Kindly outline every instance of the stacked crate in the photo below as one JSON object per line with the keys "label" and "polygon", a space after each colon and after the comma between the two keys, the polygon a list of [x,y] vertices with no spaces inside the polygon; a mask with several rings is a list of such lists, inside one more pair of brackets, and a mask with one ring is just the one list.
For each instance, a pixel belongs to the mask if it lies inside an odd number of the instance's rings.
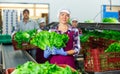
{"label": "stacked crate", "polygon": [[87,52],[89,52],[89,56],[86,56],[84,63],[84,65],[85,71],[92,72],[98,72],[109,71],[116,70],[120,70],[120,53],[116,52],[106,53],[104,53],[103,49],[91,49],[91,50]]}
{"label": "stacked crate", "polygon": [[9,35],[0,35],[0,45],[2,43],[6,44],[7,43],[12,43],[11,36]]}
{"label": "stacked crate", "polygon": [[107,71],[116,70],[120,70],[120,53],[118,52],[108,52],[106,53],[104,52],[107,47],[112,43],[116,41],[112,40],[110,40],[102,38],[89,37],[91,38],[89,38],[89,42],[88,46],[89,44],[89,49],[87,49],[86,56],[84,61],[84,65],[85,71],[92,72],[100,72]]}
{"label": "stacked crate", "polygon": [[18,19],[17,11],[15,10],[3,10],[3,18],[2,16],[3,20],[3,24],[2,29],[3,33],[1,34],[6,34],[11,35],[13,31],[15,26],[17,25]]}

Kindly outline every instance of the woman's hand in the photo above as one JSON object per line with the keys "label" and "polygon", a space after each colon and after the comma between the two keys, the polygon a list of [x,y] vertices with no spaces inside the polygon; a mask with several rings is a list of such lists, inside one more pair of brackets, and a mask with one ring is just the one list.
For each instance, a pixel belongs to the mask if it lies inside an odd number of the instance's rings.
{"label": "woman's hand", "polygon": [[51,47],[46,47],[46,50],[44,50],[44,58],[48,58],[52,53],[52,52],[50,48]]}
{"label": "woman's hand", "polygon": [[65,52],[63,48],[59,49],[55,48],[57,49],[54,49],[55,53],[57,54],[66,56],[67,54],[66,50]]}

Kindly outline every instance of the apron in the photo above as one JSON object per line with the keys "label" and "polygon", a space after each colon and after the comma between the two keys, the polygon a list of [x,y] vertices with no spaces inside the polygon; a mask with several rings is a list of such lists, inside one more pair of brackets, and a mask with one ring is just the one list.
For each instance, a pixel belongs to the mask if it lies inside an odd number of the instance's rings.
{"label": "apron", "polygon": [[37,48],[36,53],[36,59],[37,63],[45,63],[45,62],[49,60],[45,58],[44,57],[44,50],[42,50],[39,48]]}
{"label": "apron", "polygon": [[[65,56],[61,55],[52,55],[50,58],[50,63],[55,64],[66,64],[72,67],[73,68],[75,68],[75,63],[73,55],[69,55]],[[68,44],[67,42],[65,49],[64,47],[64,51],[67,51],[73,49],[73,43],[74,37],[73,39],[74,31],[69,31],[71,32],[67,31],[66,33],[69,37],[69,39]]]}

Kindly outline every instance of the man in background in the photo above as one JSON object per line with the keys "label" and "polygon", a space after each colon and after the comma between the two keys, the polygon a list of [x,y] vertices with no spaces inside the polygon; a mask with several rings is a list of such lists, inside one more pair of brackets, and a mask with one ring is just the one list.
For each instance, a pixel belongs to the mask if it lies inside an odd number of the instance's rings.
{"label": "man in background", "polygon": [[[23,20],[20,21],[16,27],[16,30],[14,31],[25,31],[32,30],[37,29],[35,30],[39,29],[39,27],[37,23],[38,22],[33,21],[35,20],[30,19],[29,14],[30,16],[30,13],[28,9],[24,9],[23,12]],[[35,60],[36,56],[36,49],[31,49],[29,50],[28,51],[28,52]]]}
{"label": "man in background", "polygon": [[21,20],[18,24],[16,28],[16,31],[25,31],[30,30],[39,29],[39,27],[37,23],[38,22],[33,21],[35,20],[30,19],[29,15],[30,13],[28,9],[24,9],[23,12],[23,20]]}

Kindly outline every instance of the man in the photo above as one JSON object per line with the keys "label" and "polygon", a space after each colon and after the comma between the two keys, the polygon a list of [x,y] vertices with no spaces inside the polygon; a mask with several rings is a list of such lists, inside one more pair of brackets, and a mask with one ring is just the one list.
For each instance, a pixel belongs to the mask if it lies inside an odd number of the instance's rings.
{"label": "man", "polygon": [[23,12],[23,20],[22,20],[18,23],[16,31],[24,31],[36,29],[39,29],[39,27],[37,23],[38,22],[36,22],[29,18],[29,10],[27,9],[26,8]]}
{"label": "man", "polygon": [[[26,10],[23,10],[23,20],[20,21],[16,27],[16,31],[25,31],[30,30],[39,29],[39,27],[37,23],[38,22],[36,22],[29,18],[29,14],[30,14],[28,9],[24,9]],[[36,49],[32,49],[28,51],[31,55],[34,59],[36,56],[35,57],[36,53]]]}
{"label": "man", "polygon": [[45,22],[45,18],[41,18],[41,20],[39,17],[38,21],[39,27],[41,30],[46,30],[47,29],[46,26]]}

